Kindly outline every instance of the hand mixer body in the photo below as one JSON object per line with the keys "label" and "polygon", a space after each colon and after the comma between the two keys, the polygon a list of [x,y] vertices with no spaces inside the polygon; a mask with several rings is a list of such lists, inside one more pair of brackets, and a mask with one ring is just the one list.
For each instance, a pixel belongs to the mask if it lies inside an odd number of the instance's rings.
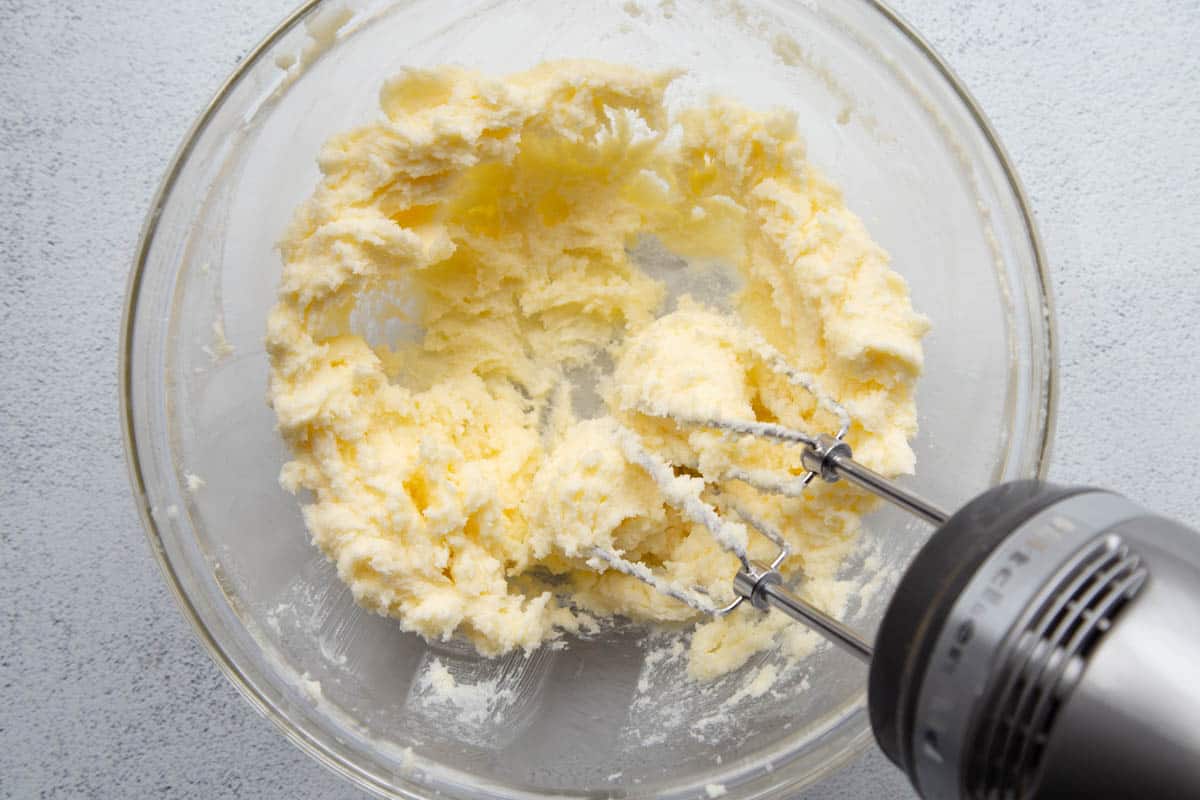
{"label": "hand mixer body", "polygon": [[1026,481],[995,487],[965,506],[938,529],[902,578],[881,624],[871,665],[869,698],[872,726],[879,744],[926,798],[1173,797],[1200,797],[1200,589],[1200,535],[1112,493]]}
{"label": "hand mixer body", "polygon": [[[708,590],[681,587],[613,549],[595,547],[589,564],[599,569],[615,568],[706,614],[729,614],[742,603],[787,614],[870,665],[868,701],[873,731],[881,748],[925,798],[998,800],[1084,796],[1105,798],[1200,797],[1200,581],[1200,533],[1147,512],[1119,495],[1089,488],[1062,488],[1032,480],[1005,484],[983,493],[953,515],[855,460],[845,437],[852,423],[848,411],[822,391],[818,381],[788,365],[761,341],[752,352],[780,377],[811,392],[817,405],[837,419],[837,434],[816,434],[757,419],[698,418],[656,406],[636,409],[684,428],[708,428],[732,437],[750,436],[797,448],[805,474],[767,475],[731,467],[716,481],[737,481],[761,492],[796,497],[814,480],[846,481],[938,527],[902,577],[882,621],[874,647],[853,630],[787,589],[777,569],[789,552],[785,538],[762,519],[712,494],[681,491],[671,464],[647,450],[631,430],[615,433],[630,461],[641,466],[683,517],[708,528],[743,565],[733,581],[734,600],[717,602]],[[779,546],[778,555],[769,565],[750,560],[744,541],[751,529]]]}

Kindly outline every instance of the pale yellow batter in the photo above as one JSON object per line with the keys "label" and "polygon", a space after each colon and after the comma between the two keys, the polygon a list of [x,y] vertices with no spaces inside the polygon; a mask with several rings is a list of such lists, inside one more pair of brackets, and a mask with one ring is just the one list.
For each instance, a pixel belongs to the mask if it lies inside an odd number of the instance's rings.
{"label": "pale yellow batter", "polygon": [[[732,466],[800,473],[796,452],[647,416],[646,411],[776,421],[814,431],[837,427],[809,392],[767,368],[770,352],[811,375],[855,417],[849,439],[859,460],[889,476],[912,470],[916,419],[913,396],[926,320],[911,309],[906,286],[835,189],[808,162],[791,113],[754,111],[720,100],[670,116],[663,97],[674,75],[592,62],[555,62],[501,80],[458,69],[408,70],[387,83],[380,97],[385,119],[331,139],[319,157],[324,179],[286,232],[280,298],[269,319],[270,397],[294,459],[282,469],[284,487],[313,492],[303,511],[309,530],[361,603],[430,638],[465,634],[486,655],[534,646],[613,614],[660,622],[699,619],[691,642],[690,671],[701,679],[725,673],[777,639],[783,620],[749,609],[711,621],[614,569],[600,573],[585,563],[596,545],[613,548],[678,582],[727,594],[737,564],[707,529],[686,521],[629,453],[636,446],[690,468],[679,486],[700,496],[707,478],[786,532],[796,551],[785,569],[805,572],[801,592],[836,615],[850,588],[835,577],[870,502],[850,488],[814,484],[801,499],[765,498],[722,476]],[[647,234],[686,258],[724,260],[741,278],[731,315],[686,298],[668,304],[664,285],[632,263],[630,249]],[[600,374],[601,407],[589,420],[577,413],[580,377]],[[753,552],[767,556],[774,546],[743,530]]]}

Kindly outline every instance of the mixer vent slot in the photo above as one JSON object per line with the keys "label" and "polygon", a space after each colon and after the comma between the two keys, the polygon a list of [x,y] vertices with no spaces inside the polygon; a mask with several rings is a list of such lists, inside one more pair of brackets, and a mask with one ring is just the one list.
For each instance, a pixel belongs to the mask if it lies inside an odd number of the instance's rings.
{"label": "mixer vent slot", "polygon": [[1034,786],[1043,753],[1060,706],[1079,679],[1093,648],[1110,628],[1123,607],[1143,585],[1148,574],[1140,559],[1116,535],[1108,535],[1076,555],[1023,629],[983,708],[992,709],[981,721],[969,745],[966,780],[967,796],[988,800],[1013,800],[1027,796]]}

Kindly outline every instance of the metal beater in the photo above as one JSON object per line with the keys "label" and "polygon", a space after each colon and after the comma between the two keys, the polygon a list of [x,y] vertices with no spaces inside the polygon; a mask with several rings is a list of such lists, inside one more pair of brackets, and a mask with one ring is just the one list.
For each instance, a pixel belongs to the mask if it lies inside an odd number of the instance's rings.
{"label": "metal beater", "polygon": [[[638,408],[642,413],[738,436],[757,436],[797,448],[804,475],[783,477],[733,469],[721,476],[772,493],[795,496],[814,480],[846,480],[938,527],[898,582],[873,647],[852,629],[785,589],[779,567],[790,553],[785,538],[764,521],[716,495],[712,501],[676,491],[673,466],[645,448],[630,430],[620,436],[626,457],[643,468],[685,518],[704,525],[741,563],[729,602],[719,602],[704,588],[680,586],[610,549],[595,548],[591,565],[617,569],[706,614],[727,615],[745,601],[760,610],[775,608],[806,625],[870,665],[868,703],[875,739],[888,757],[905,771],[917,792],[925,798],[1200,797],[1200,575],[1200,534],[1107,491],[1026,481],[1003,484],[981,494],[953,515],[855,461],[845,438],[851,416],[809,377],[769,354],[769,367],[809,392],[840,421],[836,434],[812,434],[773,423],[715,418],[693,419],[660,409]],[[745,545],[747,530],[754,530],[780,547],[769,564],[750,560]]]}

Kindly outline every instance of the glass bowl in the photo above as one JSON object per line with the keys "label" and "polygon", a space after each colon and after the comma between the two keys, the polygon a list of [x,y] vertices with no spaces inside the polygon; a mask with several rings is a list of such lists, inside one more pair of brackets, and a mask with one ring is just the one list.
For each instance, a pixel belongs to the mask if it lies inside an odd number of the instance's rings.
{"label": "glass bowl", "polygon": [[[309,2],[245,59],[198,121],[178,153],[151,210],[129,286],[122,345],[121,399],[131,478],[151,544],[182,609],[218,665],[254,706],[304,750],[369,791],[398,797],[687,796],[789,796],[845,762],[869,743],[864,670],[832,648],[821,649],[760,698],[737,693],[750,670],[774,657],[761,653],[742,671],[703,687],[682,679],[681,660],[632,629],[496,660],[481,659],[457,642],[428,645],[387,619],[361,611],[306,535],[297,502],[276,481],[285,453],[265,400],[267,364],[262,341],[281,268],[275,246],[291,213],[317,183],[316,152],[327,136],[375,117],[380,83],[402,66],[456,63],[503,75],[551,58],[581,57],[688,70],[674,94],[681,103],[719,92],[756,107],[783,106],[796,110],[813,161],[835,180],[911,286],[915,306],[933,319],[919,391],[918,491],[950,507],[993,482],[1039,474],[1046,462],[1054,399],[1052,326],[1044,267],[1030,214],[1011,166],[978,108],[929,47],[887,8],[864,0],[830,2],[645,0],[622,1]],[[870,637],[899,572],[929,533],[922,524],[887,509],[872,516],[847,574],[868,587],[848,619]],[[430,688],[449,677],[456,688],[448,694]],[[880,569],[855,571],[868,559]]]}

